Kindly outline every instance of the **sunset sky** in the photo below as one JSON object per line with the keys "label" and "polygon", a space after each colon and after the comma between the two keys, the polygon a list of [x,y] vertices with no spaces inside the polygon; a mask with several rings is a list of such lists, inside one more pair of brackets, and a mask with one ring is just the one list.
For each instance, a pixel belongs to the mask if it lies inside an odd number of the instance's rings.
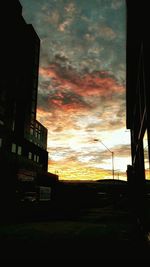
{"label": "sunset sky", "polygon": [[[115,178],[126,179],[126,172],[127,164],[131,164],[130,153],[130,138],[129,133],[126,129],[126,111],[125,90],[126,82],[125,77],[126,67],[125,63],[126,59],[126,13],[124,0],[19,0],[23,7],[23,15],[27,23],[32,24],[41,41],[38,96],[37,118],[48,130],[48,141],[47,141],[49,156],[49,172],[57,173],[60,179],[85,180],[89,179],[94,180],[104,178],[112,178],[112,153],[109,151],[114,151],[114,158]],[[100,140],[95,143],[94,139]]]}

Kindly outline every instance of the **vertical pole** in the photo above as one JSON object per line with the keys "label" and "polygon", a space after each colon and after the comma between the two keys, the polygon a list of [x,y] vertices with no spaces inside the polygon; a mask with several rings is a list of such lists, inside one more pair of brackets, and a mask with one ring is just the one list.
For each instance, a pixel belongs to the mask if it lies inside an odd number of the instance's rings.
{"label": "vertical pole", "polygon": [[114,152],[112,152],[112,176],[114,180]]}

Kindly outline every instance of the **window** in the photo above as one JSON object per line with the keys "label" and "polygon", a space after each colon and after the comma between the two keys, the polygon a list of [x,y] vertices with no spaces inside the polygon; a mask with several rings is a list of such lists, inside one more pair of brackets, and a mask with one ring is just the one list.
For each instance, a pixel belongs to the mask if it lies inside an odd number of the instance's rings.
{"label": "window", "polygon": [[45,187],[41,186],[40,189],[40,200],[43,201],[51,200],[51,187]]}
{"label": "window", "polygon": [[12,127],[13,132],[15,129],[15,124],[16,110],[16,102],[14,102],[13,112],[13,116]]}
{"label": "window", "polygon": [[18,155],[21,155],[22,153],[22,147],[20,146],[18,146],[18,152],[17,150]]}
{"label": "window", "polygon": [[35,136],[37,139],[38,135],[37,129],[36,128]]}
{"label": "window", "polygon": [[150,180],[150,163],[149,158],[148,143],[148,133],[146,129],[143,140],[144,153],[144,157],[145,173],[145,178],[149,180]]}
{"label": "window", "polygon": [[36,153],[34,156],[34,160],[36,163]]}
{"label": "window", "polygon": [[30,134],[33,135],[34,133],[34,129],[32,128],[30,128]]}
{"label": "window", "polygon": [[11,151],[12,153],[16,153],[16,144],[14,143],[12,143],[12,147]]}
{"label": "window", "polygon": [[39,163],[39,155],[37,155],[37,163]]}
{"label": "window", "polygon": [[12,127],[13,132],[15,129],[15,120],[13,118]]}
{"label": "window", "polygon": [[32,159],[32,152],[29,152],[28,157],[30,159]]}

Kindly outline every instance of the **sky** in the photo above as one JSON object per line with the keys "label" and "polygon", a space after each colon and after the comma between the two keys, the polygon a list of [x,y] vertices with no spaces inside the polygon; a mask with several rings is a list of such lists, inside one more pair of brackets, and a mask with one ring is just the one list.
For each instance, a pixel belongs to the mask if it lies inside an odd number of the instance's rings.
{"label": "sky", "polygon": [[127,165],[131,164],[130,149],[130,135],[128,130],[126,130],[126,98],[125,94],[126,84],[126,13],[124,0],[19,0],[23,8],[23,16],[26,22],[32,24],[40,39],[40,58],[38,91],[37,118],[48,130],[47,148],[49,156],[49,160],[48,171],[59,175],[59,179],[65,180],[95,180],[99,179],[112,178],[112,152],[114,152],[114,171],[116,179],[126,179],[126,173]]}

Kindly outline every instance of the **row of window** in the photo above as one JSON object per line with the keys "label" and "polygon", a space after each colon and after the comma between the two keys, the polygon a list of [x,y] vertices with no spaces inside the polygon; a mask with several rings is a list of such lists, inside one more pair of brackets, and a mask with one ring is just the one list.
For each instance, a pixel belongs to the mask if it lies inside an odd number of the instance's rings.
{"label": "row of window", "polygon": [[36,127],[35,130],[32,126],[30,129],[30,133],[33,137],[34,135],[36,139],[40,140],[41,138],[41,131],[39,131]]}
{"label": "row of window", "polygon": [[18,146],[14,143],[12,143],[12,145],[11,152],[14,153],[19,154],[17,155],[22,155],[22,147],[20,146]]}
{"label": "row of window", "polygon": [[[14,153],[19,154],[17,155],[22,155],[22,147],[18,145],[18,146],[14,143],[12,143],[12,145],[11,152]],[[39,155],[34,154],[31,152],[29,152],[28,155],[28,159],[30,159],[38,163],[39,163]]]}
{"label": "row of window", "polygon": [[35,162],[39,163],[39,155],[34,154],[31,152],[28,153],[28,158],[35,161]]}
{"label": "row of window", "polygon": [[[18,155],[22,155],[22,148],[21,146],[14,143],[12,143],[11,152],[16,154]],[[33,160],[35,162],[39,163],[40,159],[39,155],[33,153],[29,151],[28,155],[28,159]],[[2,146],[2,141],[3,141],[1,137],[0,139],[0,149]]]}

